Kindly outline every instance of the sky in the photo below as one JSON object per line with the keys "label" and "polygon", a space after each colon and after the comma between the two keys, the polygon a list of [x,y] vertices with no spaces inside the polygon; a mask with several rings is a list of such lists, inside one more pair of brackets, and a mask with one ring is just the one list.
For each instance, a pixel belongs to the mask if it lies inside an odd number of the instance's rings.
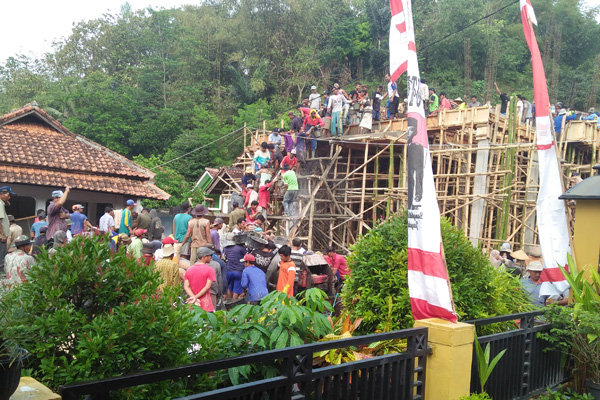
{"label": "sky", "polygon": [[[0,0],[0,15],[6,16],[0,24],[0,63],[4,62],[7,58],[20,53],[35,58],[40,56],[44,53],[52,51],[52,42],[68,36],[74,23],[98,18],[108,12],[118,14],[125,0],[30,0],[25,3],[18,1]],[[129,0],[132,9],[142,9],[151,6],[155,9],[179,7],[186,4],[199,4],[202,0]],[[600,0],[586,0],[587,6],[600,6]]]}

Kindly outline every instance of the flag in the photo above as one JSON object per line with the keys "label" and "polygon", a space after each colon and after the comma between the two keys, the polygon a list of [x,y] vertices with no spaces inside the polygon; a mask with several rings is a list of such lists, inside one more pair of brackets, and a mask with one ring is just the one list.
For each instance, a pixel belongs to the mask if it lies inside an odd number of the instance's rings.
{"label": "flag", "polygon": [[408,140],[407,158],[409,207],[408,212],[408,282],[412,313],[415,320],[430,318],[442,318],[453,322],[457,320],[453,305],[448,276],[441,250],[440,214],[434,184],[428,141],[422,94],[420,88],[420,76],[416,51],[411,0],[390,0],[392,19],[390,30],[390,75],[394,82],[404,71],[408,72],[407,98]]}
{"label": "flag", "polygon": [[558,266],[567,267],[567,254],[569,250],[569,232],[566,218],[564,201],[557,198],[562,194],[561,176],[552,129],[552,122],[549,111],[549,99],[545,74],[541,56],[533,27],[537,22],[530,0],[520,0],[521,17],[523,26],[524,34],[532,56],[534,95],[536,110],[537,149],[539,165],[539,189],[537,201],[537,216],[538,232],[544,267],[540,280],[542,284],[539,295],[559,295],[566,290],[569,286]]}

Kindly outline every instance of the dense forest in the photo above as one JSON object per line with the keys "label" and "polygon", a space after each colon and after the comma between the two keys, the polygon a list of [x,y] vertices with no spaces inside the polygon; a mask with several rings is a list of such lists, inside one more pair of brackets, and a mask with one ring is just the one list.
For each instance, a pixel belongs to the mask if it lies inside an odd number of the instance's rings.
{"label": "dense forest", "polygon": [[[388,66],[389,1],[383,0],[208,0],[179,9],[133,10],[126,3],[119,14],[75,24],[69,37],[54,44],[54,50],[38,60],[16,55],[0,63],[0,114],[34,101],[76,133],[80,133],[149,167],[175,160],[160,170],[164,180],[176,180],[175,186],[185,188],[203,172],[204,167],[226,165],[242,150],[241,132],[225,136],[246,123],[251,127],[262,126],[263,119],[274,125],[316,84],[321,92],[336,82],[350,88],[356,80],[369,84],[369,90],[382,83]],[[430,87],[446,91],[451,97],[476,95],[483,99],[498,102],[492,84],[495,80],[503,91],[533,98],[530,59],[521,24],[518,0],[413,0],[413,7],[421,72]],[[585,9],[581,0],[532,0],[539,24],[536,30],[545,65],[551,99],[581,110],[597,104],[600,75],[600,26],[596,20],[597,10]],[[181,156],[204,145],[208,145],[186,157]]]}

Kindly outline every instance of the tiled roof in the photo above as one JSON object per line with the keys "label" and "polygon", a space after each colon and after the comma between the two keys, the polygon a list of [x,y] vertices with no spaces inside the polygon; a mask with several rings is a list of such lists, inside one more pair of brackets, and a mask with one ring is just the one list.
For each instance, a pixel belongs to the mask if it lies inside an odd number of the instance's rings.
{"label": "tiled roof", "polygon": [[205,171],[209,173],[209,174],[213,179],[218,174],[219,170],[219,168],[205,168]]}
{"label": "tiled roof", "polygon": [[153,173],[122,156],[80,135],[73,134],[61,124],[35,105],[28,105],[22,108],[0,117],[0,142],[3,143],[4,151],[0,152],[0,182],[13,183],[23,183],[43,185],[68,185],[80,189],[140,196],[156,199],[167,199],[171,196],[152,184]]}

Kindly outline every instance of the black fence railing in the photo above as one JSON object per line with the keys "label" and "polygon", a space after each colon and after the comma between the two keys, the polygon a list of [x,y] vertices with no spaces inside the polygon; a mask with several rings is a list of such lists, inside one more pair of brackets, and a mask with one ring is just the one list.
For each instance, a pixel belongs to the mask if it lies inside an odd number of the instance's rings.
{"label": "black fence railing", "polygon": [[[537,333],[550,331],[551,325],[541,323],[541,311],[534,311],[525,313],[468,321],[477,327],[497,323],[511,321],[515,321],[515,328],[504,332],[478,337],[483,350],[490,343],[490,360],[505,348],[506,352],[500,360],[487,381],[485,390],[494,400],[513,400],[528,399],[532,396],[544,392],[547,387],[553,387],[564,381],[565,377],[563,357],[561,352],[550,350],[547,342],[537,337]],[[477,357],[474,349],[471,379],[471,392],[480,392],[480,386],[477,368]]]}
{"label": "black fence railing", "polygon": [[[84,383],[78,383],[60,387],[59,392],[64,400],[86,399],[91,400],[110,398],[112,393],[125,389],[161,381],[182,379],[241,366],[269,363],[278,365],[280,369],[277,376],[187,396],[179,400],[212,399],[217,400],[240,399],[299,400],[303,399],[326,400],[332,399],[389,400],[424,400],[426,357],[428,353],[427,340],[428,334],[427,327],[404,330],[310,344],[201,363]],[[327,350],[341,349],[395,339],[406,339],[406,351],[368,358],[362,360],[323,367],[313,368],[313,354]]]}

